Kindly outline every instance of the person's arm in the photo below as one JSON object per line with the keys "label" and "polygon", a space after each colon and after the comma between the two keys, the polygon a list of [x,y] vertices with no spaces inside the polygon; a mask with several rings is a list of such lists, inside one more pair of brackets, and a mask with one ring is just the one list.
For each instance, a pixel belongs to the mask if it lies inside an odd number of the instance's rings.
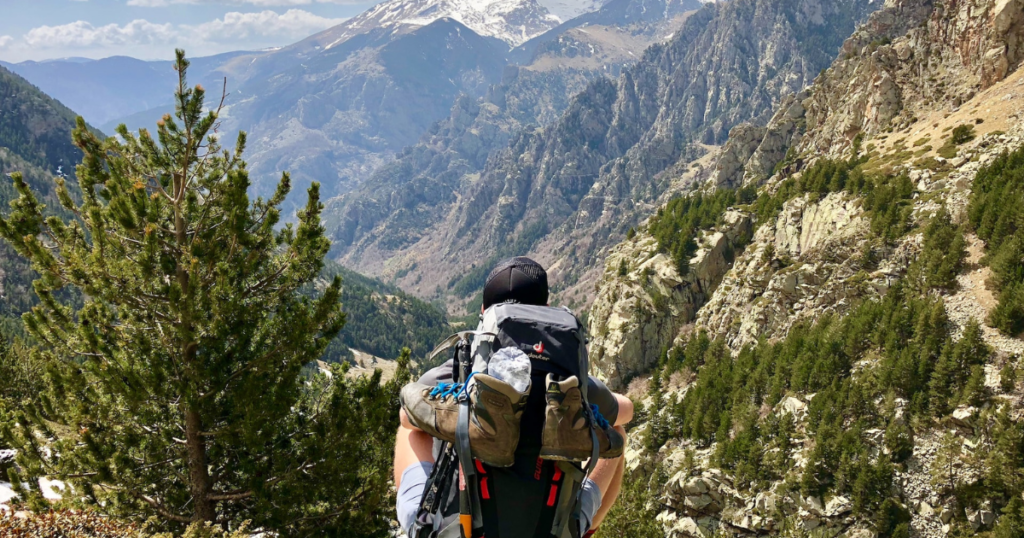
{"label": "person's arm", "polygon": [[400,411],[400,421],[401,427],[411,430],[416,431],[423,431],[411,423],[406,412],[403,407]]}
{"label": "person's arm", "polygon": [[623,426],[631,422],[634,414],[634,403],[627,397],[617,393],[612,393],[618,405],[618,409],[613,426]]}
{"label": "person's arm", "polygon": [[400,414],[402,424],[397,433],[395,448],[394,465],[394,477],[396,488],[400,487],[402,474],[407,468],[416,463],[425,462],[433,463],[433,438],[428,434],[410,424],[404,410]]}
{"label": "person's arm", "polygon": [[634,412],[634,406],[631,400],[623,395],[614,393],[602,382],[598,378],[590,377],[588,388],[588,398],[590,403],[597,405],[599,412],[614,426],[623,426],[632,420]]}

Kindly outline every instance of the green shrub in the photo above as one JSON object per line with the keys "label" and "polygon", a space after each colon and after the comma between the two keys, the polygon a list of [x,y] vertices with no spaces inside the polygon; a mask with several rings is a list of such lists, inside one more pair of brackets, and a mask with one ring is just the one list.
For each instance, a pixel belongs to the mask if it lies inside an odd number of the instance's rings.
{"label": "green shrub", "polygon": [[952,131],[949,141],[951,143],[958,146],[973,140],[976,136],[973,126],[965,124],[956,126]]}
{"label": "green shrub", "polygon": [[1014,366],[1013,362],[1007,362],[1000,371],[1000,387],[1003,392],[1011,392],[1015,389],[1018,377],[1016,368]]}
{"label": "green shrub", "polygon": [[657,519],[660,509],[659,495],[667,478],[660,471],[656,471],[652,477],[646,477],[641,473],[627,473],[623,480],[621,492],[618,501],[609,512],[606,518],[602,523],[596,536],[600,538],[619,538],[623,537],[652,538],[664,538],[664,533],[661,524]]}
{"label": "green shrub", "polygon": [[908,524],[911,519],[909,511],[896,500],[889,498],[883,502],[876,516],[876,531],[880,538],[896,538],[900,537],[907,538],[909,535],[909,529]]}

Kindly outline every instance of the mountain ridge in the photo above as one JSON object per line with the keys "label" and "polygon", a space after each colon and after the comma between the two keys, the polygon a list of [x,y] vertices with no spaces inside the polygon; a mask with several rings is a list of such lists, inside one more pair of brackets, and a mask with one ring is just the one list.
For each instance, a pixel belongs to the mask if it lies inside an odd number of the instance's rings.
{"label": "mountain ridge", "polygon": [[[999,250],[994,232],[1019,245],[1021,230],[1017,200],[1024,157],[1024,53],[1024,2],[1017,0],[889,0],[847,39],[841,53],[810,87],[781,101],[767,125],[739,125],[697,178],[699,191],[667,202],[610,251],[589,316],[592,369],[642,404],[640,421],[631,432],[623,510],[602,525],[611,533],[626,532],[639,520],[656,522],[650,537],[691,538],[802,533],[855,537],[1007,536],[1019,530],[1024,402],[1020,376],[1024,336],[995,312],[1012,308],[1014,275],[997,259],[1019,261],[1019,251]],[[1013,200],[991,203],[1000,194]]]}
{"label": "mountain ridge", "polygon": [[[675,164],[690,162],[705,153],[702,144],[724,142],[732,125],[752,119],[766,123],[777,99],[803,88],[833,59],[824,52],[834,40],[836,52],[843,41],[836,35],[853,31],[854,23],[872,10],[867,2],[822,3],[805,1],[786,8],[765,2],[743,1],[709,5],[691,15],[669,43],[651,46],[636,67],[626,69],[615,83],[597,80],[575,98],[560,120],[546,129],[519,133],[506,148],[490,159],[480,178],[465,186],[459,201],[435,211],[430,228],[408,230],[407,246],[393,251],[380,240],[400,232],[389,227],[335,247],[342,263],[373,274],[405,275],[398,281],[409,290],[417,279],[454,284],[471,269],[462,262],[466,255],[484,266],[494,254],[504,252],[501,245],[515,246],[518,255],[529,251],[551,267],[553,284],[558,291],[576,287],[560,299],[571,304],[587,304],[591,298],[587,273],[600,264],[600,252],[655,207],[658,199],[671,190],[688,188],[657,175]],[[417,293],[433,297],[438,290],[420,288]],[[795,43],[798,36],[806,37],[799,46],[782,46]]]}

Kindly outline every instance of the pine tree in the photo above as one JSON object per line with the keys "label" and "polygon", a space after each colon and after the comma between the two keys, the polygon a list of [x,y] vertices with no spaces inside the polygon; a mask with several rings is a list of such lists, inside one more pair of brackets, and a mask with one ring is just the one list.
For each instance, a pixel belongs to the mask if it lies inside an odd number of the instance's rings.
{"label": "pine tree", "polygon": [[951,289],[956,286],[956,277],[962,268],[963,260],[966,256],[965,247],[965,242],[962,231],[953,224],[948,212],[943,208],[931,219],[924,232],[924,242],[921,255],[919,260],[923,283],[927,288]]}
{"label": "pine tree", "polygon": [[994,538],[1020,538],[1024,537],[1024,504],[1019,496],[1014,496],[1007,505],[1003,508],[1002,513],[993,532]]}
{"label": "pine tree", "polygon": [[957,494],[960,477],[960,469],[963,447],[960,437],[951,432],[947,432],[941,439],[939,448],[931,466],[931,484],[944,492]]}
{"label": "pine tree", "polygon": [[988,396],[988,390],[984,383],[985,381],[985,373],[984,368],[980,365],[974,365],[971,369],[971,373],[964,387],[961,399],[961,403],[965,405],[980,406],[984,403]]}
{"label": "pine tree", "polygon": [[[33,353],[45,362],[50,390],[16,417],[19,428],[5,430],[4,437],[18,447],[26,478],[43,473],[70,481],[110,513],[160,518],[170,530],[191,522],[237,523],[251,519],[253,527],[287,535],[384,536],[390,522],[378,512],[388,496],[389,440],[397,423],[396,387],[406,376],[403,363],[397,380],[382,386],[379,377],[347,382],[343,376],[301,375],[304,366],[318,358],[345,322],[339,306],[340,277],[312,298],[308,291],[330,246],[320,221],[319,186],[314,182],[295,224],[279,225],[279,207],[291,187],[286,173],[270,200],[248,199],[249,177],[242,158],[246,136],[240,132],[234,151],[221,150],[217,133],[219,109],[204,112],[204,88],[186,86],[187,60],[179,49],[175,65],[179,77],[174,116],[164,116],[153,138],[145,129],[134,135],[121,125],[118,139],[98,140],[79,117],[73,140],[85,155],[77,171],[83,201],[73,201],[62,178],[55,179],[61,204],[75,219],[44,218],[44,208],[20,176],[13,179],[20,196],[0,225],[0,233],[40,274],[34,288],[41,302],[23,320],[39,344]],[[56,292],[67,287],[80,289],[85,303],[77,310],[59,300]]]}

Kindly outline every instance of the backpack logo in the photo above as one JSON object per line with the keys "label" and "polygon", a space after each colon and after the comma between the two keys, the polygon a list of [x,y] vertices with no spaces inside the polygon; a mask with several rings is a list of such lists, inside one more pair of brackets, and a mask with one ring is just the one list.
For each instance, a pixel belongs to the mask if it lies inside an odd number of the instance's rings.
{"label": "backpack logo", "polygon": [[539,343],[534,345],[533,349],[536,353],[541,354],[544,352],[544,348],[543,341]]}

